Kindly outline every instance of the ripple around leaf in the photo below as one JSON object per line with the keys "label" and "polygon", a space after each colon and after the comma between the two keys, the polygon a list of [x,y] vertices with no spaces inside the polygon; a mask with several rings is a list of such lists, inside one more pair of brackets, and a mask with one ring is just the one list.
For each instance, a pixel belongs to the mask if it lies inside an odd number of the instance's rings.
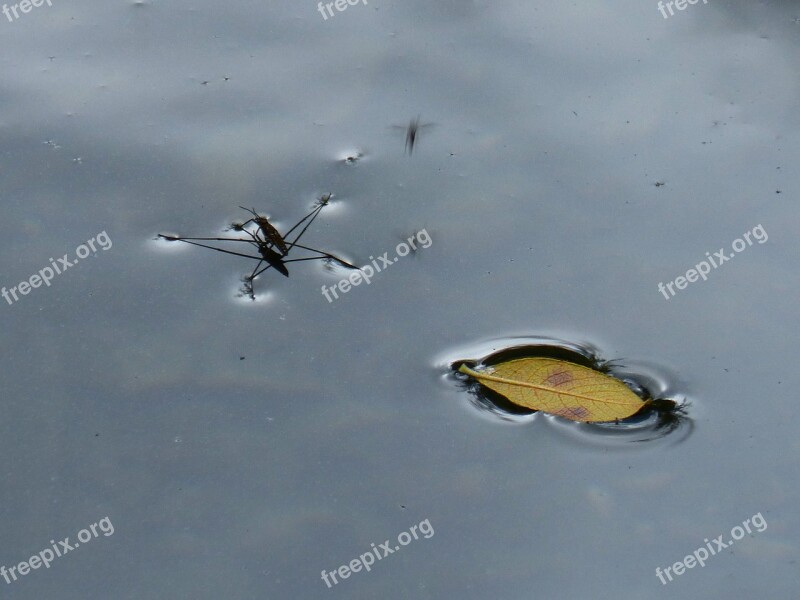
{"label": "ripple around leaf", "polygon": [[[599,350],[595,346],[548,338],[518,338],[505,341],[512,342],[505,347],[492,343],[490,353],[479,359],[455,359],[451,356],[447,361],[451,378],[456,379],[469,393],[472,406],[507,421],[521,423],[541,420],[561,429],[567,429],[587,441],[646,441],[660,438],[680,429],[683,435],[672,437],[673,441],[682,441],[692,430],[692,423],[686,413],[687,403],[675,401],[676,394],[670,392],[673,386],[663,371],[651,365],[642,364],[635,367],[601,359]],[[549,394],[558,396],[557,392],[536,390],[528,397],[524,386],[520,394],[517,386],[508,386],[502,377],[495,381],[478,382],[475,378],[458,372],[463,365],[470,369],[503,372],[503,365],[523,366],[527,363],[539,365],[558,364],[556,361],[578,366],[574,371],[586,374],[589,368],[608,377],[598,378],[602,382],[611,378],[618,380],[610,385],[616,387],[636,410],[634,395],[642,401],[641,408],[629,417],[605,422],[577,422],[586,420],[592,407],[590,398],[586,407],[574,406],[570,411],[553,409],[554,403],[541,405],[550,407],[550,413],[561,414],[569,419],[530,409]],[[547,385],[557,387],[568,379],[565,374],[560,380],[551,379]],[[555,360],[523,361],[530,358]],[[533,398],[533,403],[527,402],[525,398]]]}

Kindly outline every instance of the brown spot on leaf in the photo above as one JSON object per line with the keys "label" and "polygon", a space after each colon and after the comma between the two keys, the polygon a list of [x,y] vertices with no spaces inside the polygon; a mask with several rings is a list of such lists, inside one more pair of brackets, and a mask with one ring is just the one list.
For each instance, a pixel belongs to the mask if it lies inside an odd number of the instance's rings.
{"label": "brown spot on leaf", "polygon": [[545,383],[551,386],[556,387],[562,385],[571,381],[574,379],[572,374],[566,371],[556,371],[550,375],[546,380],[545,378]]}
{"label": "brown spot on leaf", "polygon": [[590,411],[584,407],[580,406],[573,406],[571,407],[564,407],[564,408],[552,411],[551,414],[571,419],[583,419],[589,416]]}

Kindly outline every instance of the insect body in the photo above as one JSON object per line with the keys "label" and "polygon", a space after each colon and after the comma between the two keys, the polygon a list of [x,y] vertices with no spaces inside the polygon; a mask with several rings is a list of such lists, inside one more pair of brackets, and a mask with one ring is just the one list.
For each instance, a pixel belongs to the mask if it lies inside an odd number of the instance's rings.
{"label": "insect body", "polygon": [[257,224],[260,232],[264,235],[264,238],[257,238],[261,241],[267,241],[277,247],[281,252],[282,257],[288,254],[288,248],[283,237],[277,229],[271,224],[267,218],[256,213],[254,209],[248,209],[239,207],[253,214],[253,218],[240,225],[240,230],[244,230],[244,228],[248,223],[253,222]]}

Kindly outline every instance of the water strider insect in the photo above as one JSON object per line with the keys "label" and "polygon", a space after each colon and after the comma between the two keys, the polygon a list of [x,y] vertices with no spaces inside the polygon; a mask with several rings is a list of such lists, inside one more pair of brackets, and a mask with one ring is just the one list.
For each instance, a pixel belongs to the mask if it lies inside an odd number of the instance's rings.
{"label": "water strider insect", "polygon": [[[254,300],[253,280],[268,269],[274,268],[285,276],[290,276],[285,263],[318,260],[334,261],[349,269],[359,268],[330,253],[299,244],[299,240],[320,212],[329,202],[331,195],[326,193],[315,203],[314,208],[283,235],[263,216],[258,214],[254,209],[241,208],[254,216],[242,223],[232,223],[231,229],[245,234],[248,238],[206,237],[190,237],[170,236],[162,234],[158,236],[168,241],[179,241],[229,254],[259,260],[251,274],[243,278],[243,293]],[[242,242],[252,245],[258,253],[258,257],[201,243],[206,241]],[[309,251],[319,255],[315,256],[287,259],[289,252],[295,247]],[[305,223],[303,227],[293,240],[287,241],[288,236]],[[246,228],[251,223],[257,224],[257,229],[253,232]],[[267,265],[261,268],[266,261]]]}
{"label": "water strider insect", "polygon": [[420,129],[431,127],[435,124],[429,123],[420,124],[420,115],[411,120],[407,126],[403,127],[404,126],[393,125],[392,128],[396,129],[405,130],[406,134],[405,145],[405,150],[407,154],[411,155],[413,151]]}
{"label": "water strider insect", "polygon": [[407,130],[406,139],[406,143],[405,148],[409,155],[413,154],[412,153],[416,138],[418,127],[419,129],[419,116],[418,116],[413,120],[409,123]]}

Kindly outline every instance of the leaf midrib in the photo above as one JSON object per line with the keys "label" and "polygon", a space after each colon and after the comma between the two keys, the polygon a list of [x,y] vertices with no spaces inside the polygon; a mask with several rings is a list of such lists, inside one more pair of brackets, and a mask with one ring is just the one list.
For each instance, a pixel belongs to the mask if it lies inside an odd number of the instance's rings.
{"label": "leaf midrib", "polygon": [[610,400],[605,400],[566,391],[558,390],[547,386],[503,378],[478,372],[471,369],[463,364],[458,370],[479,379],[485,379],[496,382],[541,390],[551,392],[560,395],[564,395],[600,403],[630,406],[634,405],[632,401],[622,402]]}

